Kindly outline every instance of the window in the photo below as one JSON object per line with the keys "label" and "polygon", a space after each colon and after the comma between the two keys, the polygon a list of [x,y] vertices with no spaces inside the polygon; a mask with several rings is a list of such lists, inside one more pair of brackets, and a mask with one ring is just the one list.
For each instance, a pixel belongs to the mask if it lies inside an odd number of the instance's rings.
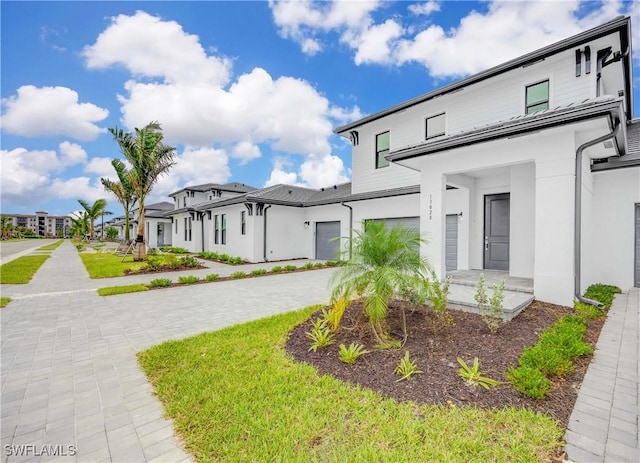
{"label": "window", "polygon": [[425,129],[426,136],[426,140],[438,136],[445,135],[445,113],[443,113],[438,115],[426,118],[426,131]]}
{"label": "window", "polygon": [[218,215],[214,215],[214,244],[219,244],[219,217]]}
{"label": "window", "polygon": [[191,241],[192,239],[192,220],[190,216],[188,219],[188,241]]}
{"label": "window", "polygon": [[183,207],[186,207],[186,200],[187,196],[184,196],[183,201]]}
{"label": "window", "polygon": [[185,217],[184,220],[184,241],[187,241],[188,239],[188,218]]}
{"label": "window", "polygon": [[224,245],[226,244],[226,214],[222,214],[221,217],[222,224],[221,233],[221,244]]}
{"label": "window", "polygon": [[177,235],[178,231],[178,221],[176,217],[175,222],[175,232]]}
{"label": "window", "polygon": [[245,211],[241,211],[241,235],[245,235],[246,233],[246,213]]}
{"label": "window", "polygon": [[539,111],[545,110],[549,108],[549,81],[547,80],[526,87],[526,103],[525,114],[530,114]]}
{"label": "window", "polygon": [[390,132],[388,131],[383,133],[376,135],[376,169],[386,167],[390,164],[385,158],[386,155],[389,154],[390,140]]}

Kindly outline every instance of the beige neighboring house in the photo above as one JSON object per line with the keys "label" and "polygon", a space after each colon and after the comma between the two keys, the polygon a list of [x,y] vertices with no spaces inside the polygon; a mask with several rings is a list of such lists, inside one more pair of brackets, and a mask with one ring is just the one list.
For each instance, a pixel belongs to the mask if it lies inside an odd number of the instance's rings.
{"label": "beige neighboring house", "polygon": [[71,226],[71,218],[68,216],[53,216],[44,211],[38,211],[33,214],[1,214],[2,217],[10,217],[11,223],[14,227],[23,227],[32,231],[38,236],[45,237],[55,237],[60,236],[67,237]]}

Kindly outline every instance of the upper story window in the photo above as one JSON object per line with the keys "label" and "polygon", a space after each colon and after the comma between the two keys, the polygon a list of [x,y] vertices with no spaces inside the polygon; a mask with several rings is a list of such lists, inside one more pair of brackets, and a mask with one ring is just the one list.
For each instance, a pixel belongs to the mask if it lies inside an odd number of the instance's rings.
{"label": "upper story window", "polygon": [[214,218],[214,244],[219,244],[219,215],[215,215]]}
{"label": "upper story window", "polygon": [[184,196],[183,199],[183,207],[186,207],[186,200],[187,196]]}
{"label": "upper story window", "polygon": [[386,167],[390,164],[385,158],[386,155],[389,154],[390,140],[390,132],[388,131],[383,133],[376,135],[376,163],[375,165],[376,169]]}
{"label": "upper story window", "polygon": [[221,217],[222,226],[221,227],[221,244],[224,245],[226,244],[226,214],[222,214]]}
{"label": "upper story window", "polygon": [[241,235],[245,235],[246,233],[246,211],[241,211]]}
{"label": "upper story window", "polygon": [[526,100],[525,114],[530,114],[539,111],[545,110],[549,108],[549,81],[545,79],[545,81],[530,85],[526,87]]}
{"label": "upper story window", "polygon": [[437,115],[433,116],[426,119],[426,139],[428,139],[446,134],[445,126],[445,113]]}

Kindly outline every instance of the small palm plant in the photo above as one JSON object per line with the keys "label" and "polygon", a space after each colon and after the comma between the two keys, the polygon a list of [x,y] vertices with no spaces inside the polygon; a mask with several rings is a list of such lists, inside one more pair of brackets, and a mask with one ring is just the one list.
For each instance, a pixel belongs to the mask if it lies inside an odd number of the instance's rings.
{"label": "small palm plant", "polygon": [[399,294],[411,287],[419,287],[426,284],[430,268],[427,260],[420,256],[419,247],[423,240],[417,230],[397,225],[389,230],[383,221],[372,221],[365,224],[364,231],[354,231],[354,238],[346,238],[349,242],[348,248],[352,248],[351,257],[337,271],[331,278],[332,300],[334,304],[342,299],[350,301],[356,298],[363,298],[364,308],[376,341],[382,346],[388,346],[390,341],[386,326],[386,318],[390,302]]}

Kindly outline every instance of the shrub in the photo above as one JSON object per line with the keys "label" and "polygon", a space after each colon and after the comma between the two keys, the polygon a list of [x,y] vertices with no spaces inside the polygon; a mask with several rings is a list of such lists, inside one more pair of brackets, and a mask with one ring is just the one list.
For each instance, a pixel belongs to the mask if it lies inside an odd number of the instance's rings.
{"label": "shrub", "polygon": [[200,262],[193,256],[185,256],[180,259],[180,261],[182,266],[190,268],[195,268],[200,266]]}
{"label": "shrub", "polygon": [[339,347],[339,359],[343,362],[349,364],[354,364],[358,358],[369,352],[365,350],[363,345],[358,343],[351,343],[349,347],[346,347],[343,343]]}
{"label": "shrub", "polygon": [[180,276],[178,279],[180,284],[191,284],[199,282],[201,280],[196,276],[191,275],[187,276]]}
{"label": "shrub", "polygon": [[158,255],[158,249],[156,248],[149,248],[147,251],[147,256],[153,256]]}
{"label": "shrub", "polygon": [[172,282],[172,280],[167,278],[158,278],[160,279],[156,279],[152,280],[149,284],[149,287],[166,287],[171,286]]}
{"label": "shrub", "polygon": [[283,267],[279,266],[275,266],[269,271],[272,273],[278,273],[284,271]]}
{"label": "shrub", "polygon": [[593,320],[604,316],[604,312],[598,308],[589,304],[583,303],[575,300],[574,305],[575,309],[579,316],[580,316],[586,321]]}
{"label": "shrub", "polygon": [[620,288],[611,285],[601,284],[594,284],[589,286],[584,294],[584,298],[592,299],[602,303],[606,307],[604,308],[609,308],[613,302],[615,294],[620,294],[621,292]]}
{"label": "shrub", "polygon": [[164,266],[164,268],[173,269],[173,270],[178,269],[182,267],[182,264],[180,259],[174,255],[166,255],[168,256],[163,256],[164,262],[163,268]]}
{"label": "shrub", "polygon": [[237,272],[233,272],[230,276],[231,279],[239,279],[244,278],[248,276],[246,272],[242,271],[235,271]]}
{"label": "shrub", "polygon": [[309,351],[316,352],[318,348],[325,347],[334,343],[334,333],[327,325],[325,318],[317,318],[313,323],[311,330],[304,334],[312,341]]}
{"label": "shrub", "polygon": [[451,282],[452,280],[450,276],[446,277],[444,282],[439,282],[435,272],[432,272],[432,280],[429,284],[430,299],[432,303],[434,312],[439,321],[445,324],[454,324],[453,317],[448,314],[447,309],[448,296]]}
{"label": "shrub", "polygon": [[208,281],[214,281],[218,279],[219,278],[219,274],[215,273],[211,273],[211,274],[206,275],[205,280]]}
{"label": "shrub", "polygon": [[164,268],[165,264],[165,260],[163,257],[159,256],[149,255],[146,259],[146,264],[148,269],[154,271],[158,271]]}
{"label": "shrub", "polygon": [[310,262],[308,262],[301,267],[304,269],[305,269],[309,270],[314,268],[314,264]]}
{"label": "shrub", "polygon": [[228,262],[231,258],[232,257],[225,253],[221,254],[220,254],[218,258],[222,261],[224,262]]}
{"label": "shrub", "polygon": [[314,267],[317,268],[322,268],[326,265],[325,264],[321,262],[318,262],[314,264]]}
{"label": "shrub", "polygon": [[401,360],[399,364],[394,371],[394,373],[402,377],[395,381],[398,382],[405,379],[409,380],[413,375],[422,373],[422,371],[418,370],[415,361],[411,361],[409,357],[409,351],[406,351],[404,356]]}
{"label": "shrub", "polygon": [[325,264],[328,267],[335,267],[341,265],[339,261],[333,261],[329,260],[331,261],[326,261]]}
{"label": "shrub", "polygon": [[513,368],[508,370],[505,375],[510,384],[521,393],[529,397],[536,399],[544,399],[551,390],[551,384],[548,378],[539,370],[535,368],[523,366],[518,367],[520,368]]}
{"label": "shrub", "polygon": [[84,245],[81,243],[77,244],[75,246],[78,251],[81,252],[84,250]]}
{"label": "shrub", "polygon": [[284,268],[284,270],[288,272],[295,271],[297,268],[297,266],[293,265],[286,265]]}
{"label": "shrub", "polygon": [[499,384],[499,382],[484,376],[483,377],[479,370],[479,360],[476,356],[473,362],[473,366],[469,367],[462,358],[458,357],[456,358],[461,367],[458,372],[458,374],[468,385],[475,386],[480,386],[486,389],[488,389]]}
{"label": "shrub", "polygon": [[569,374],[574,370],[574,366],[571,360],[565,356],[560,349],[548,348],[544,348],[541,343],[525,349],[519,359],[519,366],[533,368],[540,371],[547,376],[565,376]]}
{"label": "shrub", "polygon": [[255,276],[259,275],[263,275],[267,273],[267,270],[265,269],[255,269],[250,272],[250,275]]}
{"label": "shrub", "polygon": [[229,262],[235,265],[237,265],[245,263],[245,261],[243,258],[239,257],[233,257],[235,258],[231,258]]}

